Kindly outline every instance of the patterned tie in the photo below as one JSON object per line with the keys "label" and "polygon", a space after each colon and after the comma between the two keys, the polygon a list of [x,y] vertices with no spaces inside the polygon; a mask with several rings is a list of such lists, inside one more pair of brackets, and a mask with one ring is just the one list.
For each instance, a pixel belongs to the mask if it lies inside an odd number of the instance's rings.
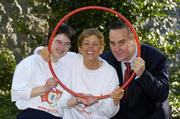
{"label": "patterned tie", "polygon": [[129,62],[125,62],[124,65],[125,63],[126,69],[124,75],[124,83],[130,78],[131,72],[131,67]]}

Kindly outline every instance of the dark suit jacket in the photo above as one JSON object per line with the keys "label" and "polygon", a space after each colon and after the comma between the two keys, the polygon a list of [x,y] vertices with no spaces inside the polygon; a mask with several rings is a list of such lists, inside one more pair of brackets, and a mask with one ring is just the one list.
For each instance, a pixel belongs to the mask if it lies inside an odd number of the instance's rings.
{"label": "dark suit jacket", "polygon": [[[132,81],[129,86],[126,93],[123,98],[120,102],[120,108],[119,112],[111,119],[167,119],[167,116],[164,109],[162,107],[162,103],[167,99],[169,90],[168,76],[167,71],[167,66],[166,57],[156,49],[150,46],[146,45],[141,45],[141,57],[145,62],[145,70],[141,77],[137,79]],[[111,51],[110,51],[103,53],[102,58],[104,59],[115,68],[118,74],[120,85],[122,85],[123,79],[122,75],[121,62],[118,62],[113,55]]]}

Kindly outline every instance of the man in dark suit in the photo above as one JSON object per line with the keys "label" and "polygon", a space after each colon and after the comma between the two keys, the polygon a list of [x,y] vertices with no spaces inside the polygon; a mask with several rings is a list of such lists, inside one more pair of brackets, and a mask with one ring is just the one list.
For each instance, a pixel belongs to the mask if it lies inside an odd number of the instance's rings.
{"label": "man in dark suit", "polygon": [[120,102],[120,111],[111,119],[168,119],[169,114],[165,113],[167,109],[163,109],[164,105],[168,108],[168,102],[167,100],[169,89],[167,65],[166,57],[162,53],[156,49],[150,46],[142,44],[141,47],[141,57],[136,57],[138,52],[135,40],[133,34],[126,24],[120,21],[115,21],[110,25],[109,38],[109,42],[111,50],[102,54],[102,58],[103,58],[116,69],[119,79],[121,86],[125,82],[126,72],[128,66],[127,66],[125,62],[130,62],[130,68],[135,71],[136,75],[134,79],[130,84],[126,90],[125,94],[123,98]]}

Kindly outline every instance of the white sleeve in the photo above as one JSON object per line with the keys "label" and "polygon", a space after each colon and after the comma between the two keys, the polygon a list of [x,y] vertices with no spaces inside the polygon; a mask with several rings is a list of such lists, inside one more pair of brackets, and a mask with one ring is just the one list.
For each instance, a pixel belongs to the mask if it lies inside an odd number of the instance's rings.
{"label": "white sleeve", "polygon": [[44,46],[40,46],[35,49],[33,54],[38,54],[38,52],[44,48]]}
{"label": "white sleeve", "polygon": [[117,106],[114,105],[112,98],[106,98],[108,99],[99,100],[97,104],[96,105],[97,108],[99,108],[98,111],[99,109],[98,114],[104,116],[105,116],[109,118],[113,117],[118,111],[119,109],[119,105]]}
{"label": "white sleeve", "polygon": [[12,83],[11,95],[12,101],[23,100],[30,100],[31,93],[32,89],[31,81],[33,74],[34,67],[33,69],[32,65],[33,65],[31,61],[30,62],[30,58],[27,58],[25,59],[18,64],[15,70]]}
{"label": "white sleeve", "polygon": [[[113,99],[109,97],[110,98],[102,99],[104,100],[99,100],[97,104],[96,105],[97,108],[100,108],[98,109],[99,111],[99,115],[101,115],[105,116],[109,118],[113,117],[118,111],[119,109],[119,105],[117,106],[114,105]],[[118,87],[119,83],[118,77],[116,72],[113,72],[112,76],[111,80],[112,79],[107,88],[107,92],[111,92],[116,88]]]}
{"label": "white sleeve", "polygon": [[68,100],[72,98],[72,95],[68,92],[65,90],[64,90],[59,102],[58,107],[62,109],[69,109],[68,105],[67,107]]}

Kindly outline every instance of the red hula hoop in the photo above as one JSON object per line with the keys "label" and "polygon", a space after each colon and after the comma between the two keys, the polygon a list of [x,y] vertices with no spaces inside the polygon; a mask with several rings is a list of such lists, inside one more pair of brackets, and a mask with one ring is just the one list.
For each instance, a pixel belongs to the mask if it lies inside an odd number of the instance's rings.
{"label": "red hula hoop", "polygon": [[[54,29],[51,35],[50,40],[48,46],[48,50],[50,51],[53,39],[56,33],[56,32],[58,29],[66,19],[81,11],[90,10],[94,10],[92,9],[105,11],[107,12],[110,12],[116,15],[126,23],[133,33],[135,38],[136,44],[138,48],[138,56],[139,58],[141,53],[140,48],[140,44],[138,38],[138,36],[135,30],[129,21],[122,15],[116,11],[111,9],[99,6],[84,6],[86,7],[82,7],[75,10],[69,13],[62,18],[58,23]],[[73,91],[67,87],[59,80],[54,71],[50,60],[49,63],[48,61],[49,67],[51,72],[54,77],[54,78],[58,83],[61,86],[68,92],[78,97],[84,98],[88,98],[88,96],[83,96]],[[126,83],[125,83],[120,87],[124,89],[125,88],[128,86],[135,76],[136,75],[134,71]],[[107,95],[96,96],[92,96],[98,99],[104,99],[109,97],[111,95],[109,94],[105,94]]]}

